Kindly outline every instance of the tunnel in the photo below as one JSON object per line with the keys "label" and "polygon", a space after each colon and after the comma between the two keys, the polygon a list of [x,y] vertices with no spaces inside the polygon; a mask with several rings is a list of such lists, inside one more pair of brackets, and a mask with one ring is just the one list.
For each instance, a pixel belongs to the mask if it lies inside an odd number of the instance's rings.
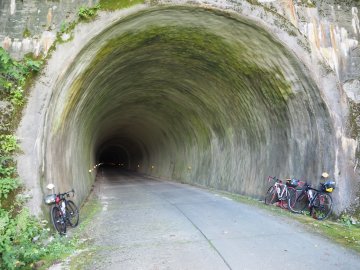
{"label": "tunnel", "polygon": [[307,68],[288,46],[279,40],[263,26],[238,15],[217,10],[176,6],[146,9],[124,17],[100,32],[85,45],[66,68],[62,68],[53,87],[44,123],[42,182],[54,181],[61,188],[73,187],[77,190],[80,200],[86,197],[98,172],[97,163],[111,163],[119,165],[130,171],[165,179],[223,190],[260,198],[268,184],[265,180],[268,175],[317,180],[324,169],[333,174],[335,158],[335,148],[334,130],[330,114],[319,89]]}

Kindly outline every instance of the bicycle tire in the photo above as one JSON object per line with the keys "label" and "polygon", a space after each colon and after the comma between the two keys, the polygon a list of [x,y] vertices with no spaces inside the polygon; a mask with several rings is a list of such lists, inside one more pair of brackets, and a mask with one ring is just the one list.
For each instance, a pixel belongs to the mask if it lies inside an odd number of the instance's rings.
{"label": "bicycle tire", "polygon": [[330,214],[332,210],[332,197],[328,194],[324,192],[320,192],[315,195],[316,196],[311,206],[311,213],[310,213],[313,218],[319,220],[323,220],[327,218]]}
{"label": "bicycle tire", "polygon": [[288,207],[291,212],[299,214],[303,213],[306,208],[307,208],[308,204],[308,199],[306,193],[302,190],[296,190],[296,192],[295,193],[291,193],[289,194],[288,203]]}
{"label": "bicycle tire", "polygon": [[[290,197],[292,197],[296,196],[296,189],[292,187],[287,187],[287,192],[286,196],[287,208],[288,209],[290,210],[290,206],[289,205],[290,201]],[[295,200],[293,200],[290,202],[295,203]],[[292,209],[293,207],[295,205],[292,205]]]}
{"label": "bicycle tire", "polygon": [[265,197],[264,201],[266,205],[269,205],[274,203],[278,201],[276,189],[274,186],[270,186],[268,190],[265,196]]}
{"label": "bicycle tire", "polygon": [[67,200],[66,206],[66,210],[67,220],[69,224],[71,227],[75,227],[78,225],[79,221],[79,211],[77,207],[73,201],[69,200]]}
{"label": "bicycle tire", "polygon": [[54,205],[51,209],[51,218],[54,228],[61,234],[66,234],[66,223],[64,220],[61,209],[58,206]]}

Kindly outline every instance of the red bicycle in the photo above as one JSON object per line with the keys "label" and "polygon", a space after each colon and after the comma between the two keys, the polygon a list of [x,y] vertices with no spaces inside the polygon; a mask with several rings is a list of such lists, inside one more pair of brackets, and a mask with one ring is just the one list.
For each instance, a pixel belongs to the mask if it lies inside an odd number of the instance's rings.
{"label": "red bicycle", "polygon": [[294,193],[295,195],[296,191],[295,187],[297,187],[299,182],[299,180],[295,179],[287,179],[284,185],[284,181],[279,179],[275,177],[269,176],[268,179],[269,182],[273,180],[275,181],[273,185],[269,187],[269,188],[266,193],[264,202],[268,205],[273,204],[279,202],[279,206],[283,208],[288,208],[288,203],[289,199]]}
{"label": "red bicycle", "polygon": [[[72,190],[64,193],[52,194],[45,196],[45,203],[49,205],[53,205],[51,208],[50,213],[52,222],[56,230],[61,234],[66,234],[66,228],[68,224],[72,227],[77,227],[79,220],[79,212],[78,208],[73,201],[66,199],[66,198],[70,197],[70,193],[74,196],[74,188]],[[48,185],[49,190],[55,187],[52,185]]]}

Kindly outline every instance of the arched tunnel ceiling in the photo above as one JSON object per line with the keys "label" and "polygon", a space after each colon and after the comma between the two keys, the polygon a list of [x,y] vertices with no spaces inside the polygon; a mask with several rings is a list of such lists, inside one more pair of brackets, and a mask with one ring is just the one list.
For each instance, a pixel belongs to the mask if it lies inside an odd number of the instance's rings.
{"label": "arched tunnel ceiling", "polygon": [[99,162],[115,157],[118,150],[119,157],[124,158],[126,153],[127,167],[140,172],[257,196],[262,193],[264,174],[289,174],[308,177],[318,176],[321,170],[333,167],[334,157],[331,146],[333,142],[331,122],[325,105],[316,86],[302,64],[287,48],[261,27],[252,22],[222,12],[182,7],[167,8],[143,11],[125,18],[104,31],[89,43],[75,59],[71,67],[57,86],[58,95],[54,95],[49,121],[52,130],[48,138],[47,159],[53,173],[68,168],[72,178],[84,182],[76,185],[91,185],[92,177],[88,173],[88,168]]}

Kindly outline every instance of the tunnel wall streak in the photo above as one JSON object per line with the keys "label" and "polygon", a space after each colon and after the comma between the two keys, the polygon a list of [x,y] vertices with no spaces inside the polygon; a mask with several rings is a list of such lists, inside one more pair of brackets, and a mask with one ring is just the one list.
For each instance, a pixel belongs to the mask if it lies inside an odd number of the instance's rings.
{"label": "tunnel wall streak", "polygon": [[[265,187],[264,176],[274,173],[281,177],[292,176],[315,179],[324,168],[335,174],[338,164],[335,154],[344,155],[338,147],[338,141],[342,135],[331,129],[342,119],[339,111],[328,114],[329,99],[317,74],[308,75],[311,71],[305,56],[302,63],[277,40],[281,35],[275,38],[251,22],[237,16],[199,9],[194,11],[184,7],[172,8],[155,8],[126,17],[114,24],[105,21],[103,31],[90,31],[91,25],[83,28],[96,38],[91,40],[84,32],[77,33],[88,40],[82,47],[68,53],[71,61],[67,61],[62,73],[51,82],[52,95],[47,97],[50,105],[46,109],[44,146],[46,159],[38,164],[43,166],[43,180],[47,182],[54,179],[60,188],[72,186],[79,190],[79,201],[85,198],[96,175],[88,171],[96,162],[96,147],[107,141],[101,134],[104,130],[113,137],[133,136],[132,145],[138,145],[132,150],[143,161],[138,171],[155,176],[213,187],[258,197],[262,195]],[[148,70],[135,62],[134,67],[142,70],[146,79],[150,78],[158,90],[148,91],[149,96],[141,96],[145,90],[143,85],[137,86],[137,93],[122,89],[107,87],[107,81],[119,82],[115,75],[100,69],[107,63],[119,71],[120,76],[125,82],[128,77],[123,71],[132,66],[120,61],[123,51],[110,48],[112,37],[118,37],[119,44],[131,35],[140,43],[149,37],[148,27],[152,24],[156,26],[152,31],[158,32],[164,43],[149,39],[147,45],[151,46],[166,45],[167,39],[177,31],[171,33],[171,27],[190,37],[194,37],[188,30],[195,25],[209,34],[213,32],[212,41],[220,42],[217,50],[212,51],[216,60],[216,53],[226,42],[226,47],[235,48],[245,42],[238,43],[225,31],[221,31],[225,26],[230,27],[240,23],[245,28],[243,38],[251,39],[256,36],[253,46],[260,46],[272,41],[272,49],[283,51],[283,57],[271,59],[269,64],[266,57],[256,56],[251,49],[245,57],[258,59],[256,65],[251,66],[251,62],[237,62],[233,58],[238,56],[222,51],[228,57],[219,73],[208,73],[214,75],[235,74],[238,69],[244,72],[232,81],[233,89],[218,79],[210,82],[216,82],[212,94],[205,97],[203,89],[210,87],[209,82],[202,82],[201,88],[197,82],[191,82],[191,76],[198,78],[201,74],[180,70],[185,82],[170,85],[169,80],[154,80],[155,71]],[[189,61],[203,69],[222,62],[217,61],[204,65],[204,59],[196,62],[185,52],[181,63]],[[159,59],[171,59],[166,50],[160,50],[147,59],[153,64],[159,63]],[[110,103],[102,103],[99,109],[93,104],[104,97],[100,89],[105,89]],[[166,104],[171,104],[170,117],[181,116],[178,123],[173,125],[172,118],[167,118],[168,109]],[[237,101],[241,106],[241,113],[228,113]],[[215,86],[226,87],[227,98],[223,98]],[[195,19],[199,15],[207,17],[206,26]],[[253,100],[240,97],[235,89],[242,89],[244,95],[250,96]],[[304,53],[295,43],[291,44],[293,50],[299,54]],[[113,120],[119,123],[118,130],[110,129]],[[259,71],[266,79],[257,81],[255,76]],[[109,115],[118,111],[118,117],[106,119],[105,114]],[[122,131],[129,125],[130,118],[133,125],[127,134]],[[173,45],[174,51],[179,52],[185,47]],[[193,48],[202,44],[202,40],[194,40]],[[189,102],[189,107],[181,106],[179,100]],[[171,66],[166,61],[161,63],[171,72]],[[93,78],[105,74],[109,80]],[[195,86],[199,89],[195,94],[188,90]],[[165,91],[162,86],[171,86],[173,91]],[[142,130],[149,133],[147,137],[140,137]],[[133,50],[129,50],[129,57],[136,58]],[[113,60],[114,66],[105,61],[106,57]],[[123,100],[122,106],[109,105]],[[140,118],[141,114],[148,117],[146,123]],[[249,92],[246,87],[254,87],[255,91]],[[226,26],[218,23],[222,20],[226,21]],[[275,91],[261,91],[273,87]],[[157,19],[155,23],[151,21],[153,15]],[[62,53],[70,46],[65,44]],[[125,48],[133,43],[124,43]],[[247,70],[240,66],[246,63]],[[138,113],[130,113],[131,108]],[[216,26],[210,29],[211,22]],[[56,52],[54,58],[61,56]],[[254,106],[256,113],[250,111]],[[178,93],[175,98],[171,93]],[[252,125],[257,121],[262,124]],[[80,42],[75,39],[73,44]]]}

